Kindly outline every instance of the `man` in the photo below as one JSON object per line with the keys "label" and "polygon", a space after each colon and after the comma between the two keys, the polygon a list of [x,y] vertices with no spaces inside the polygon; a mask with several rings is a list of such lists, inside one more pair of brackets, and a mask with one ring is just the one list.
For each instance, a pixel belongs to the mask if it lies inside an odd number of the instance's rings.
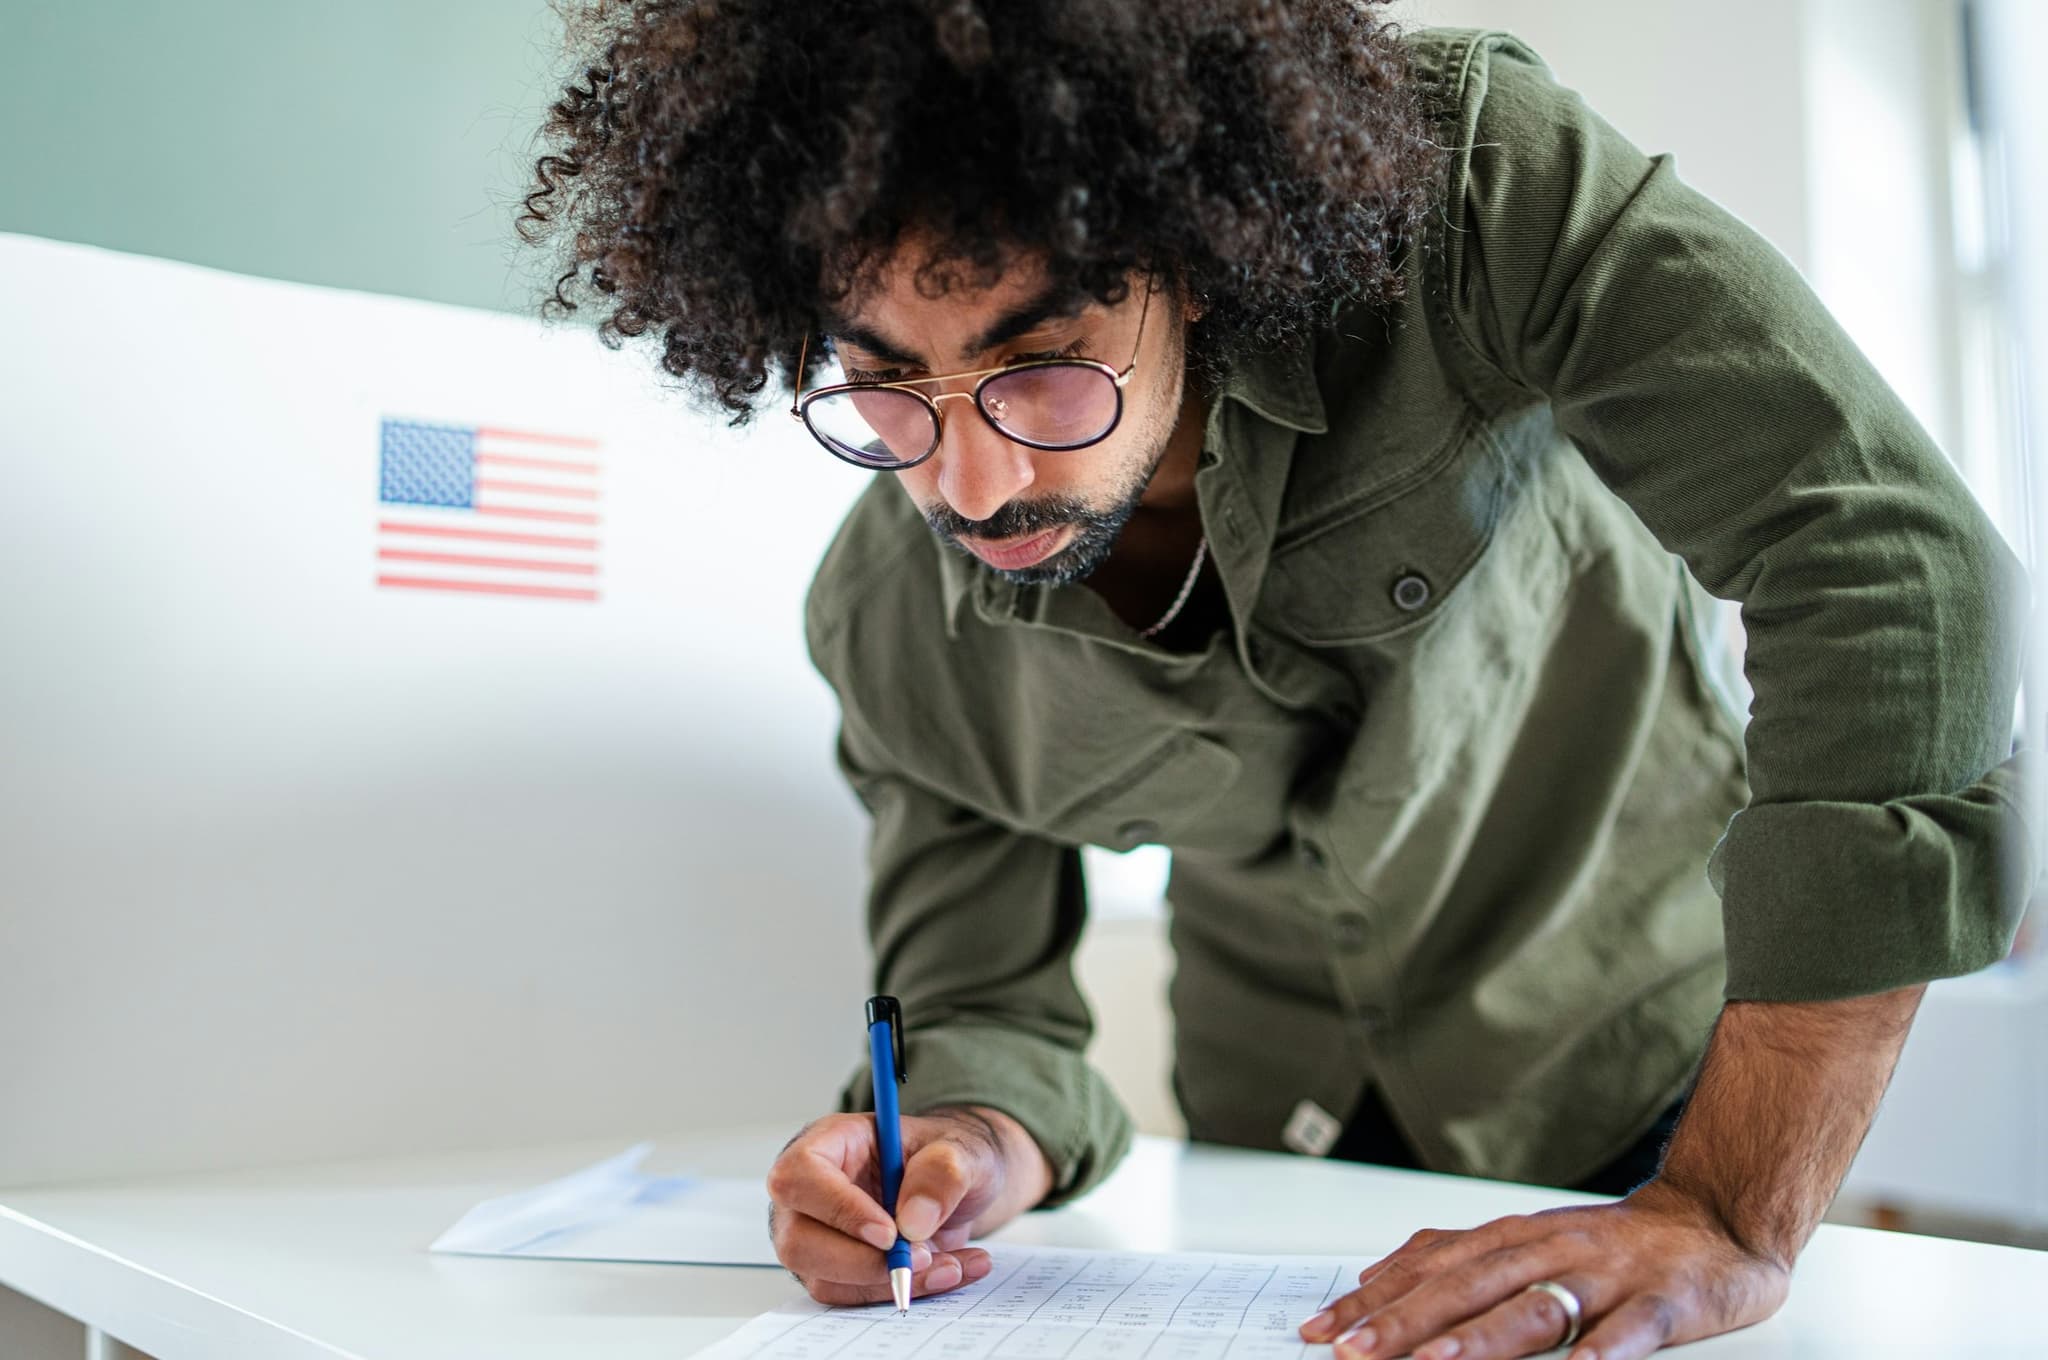
{"label": "man", "polygon": [[[2020,573],[1943,459],[1779,255],[1602,122],[1505,34],[1391,31],[1362,3],[734,3],[599,5],[580,21],[589,67],[554,107],[525,228],[572,241],[555,303],[601,299],[609,338],[659,333],[663,365],[744,418],[780,376],[823,452],[878,472],[819,568],[806,620],[814,659],[842,699],[841,763],[874,819],[870,918],[878,988],[901,996],[909,1022],[905,1181],[895,1224],[877,1205],[872,1119],[829,1115],[801,1131],[771,1172],[778,1254],[821,1301],[886,1298],[883,1248],[898,1229],[917,1244],[918,1292],[945,1291],[991,1268],[973,1236],[1090,1188],[1122,1155],[1129,1122],[1082,1056],[1090,1021],[1067,964],[1085,915],[1077,846],[1172,846],[1177,1092],[1193,1137],[1607,1191],[1625,1199],[1415,1238],[1302,1331],[1345,1356],[1515,1357],[1576,1339],[1578,1357],[1632,1357],[1769,1316],[1869,1123],[1926,982],[2002,958],[2024,899],[2010,733]],[[1754,702],[1746,731],[1716,696],[1686,575],[1744,607]]]}

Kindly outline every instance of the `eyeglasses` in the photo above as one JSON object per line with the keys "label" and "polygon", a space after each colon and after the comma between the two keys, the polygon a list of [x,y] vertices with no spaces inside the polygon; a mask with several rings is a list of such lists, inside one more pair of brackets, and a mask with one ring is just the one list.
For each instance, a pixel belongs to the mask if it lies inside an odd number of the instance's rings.
{"label": "eyeglasses", "polygon": [[[966,398],[992,427],[1014,442],[1042,451],[1073,451],[1101,442],[1114,430],[1123,412],[1123,390],[1134,373],[1151,292],[1148,286],[1130,364],[1120,371],[1098,361],[1076,358],[1026,360],[1003,366],[902,381],[842,383],[799,392],[790,411],[830,453],[850,463],[877,471],[899,471],[920,465],[935,453],[942,437],[941,401]],[[925,391],[938,384],[978,378],[971,391]],[[804,373],[808,349],[807,335],[796,372]]]}

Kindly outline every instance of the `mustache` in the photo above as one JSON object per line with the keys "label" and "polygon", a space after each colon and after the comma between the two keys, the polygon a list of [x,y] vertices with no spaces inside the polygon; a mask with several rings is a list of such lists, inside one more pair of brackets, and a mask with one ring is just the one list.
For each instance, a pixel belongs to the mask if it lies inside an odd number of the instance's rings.
{"label": "mustache", "polygon": [[1038,535],[1070,524],[1091,521],[1099,514],[1085,502],[1073,497],[1051,497],[1033,501],[1008,502],[985,520],[969,520],[943,503],[924,508],[922,512],[929,526],[936,534],[958,540],[972,539],[999,540]]}

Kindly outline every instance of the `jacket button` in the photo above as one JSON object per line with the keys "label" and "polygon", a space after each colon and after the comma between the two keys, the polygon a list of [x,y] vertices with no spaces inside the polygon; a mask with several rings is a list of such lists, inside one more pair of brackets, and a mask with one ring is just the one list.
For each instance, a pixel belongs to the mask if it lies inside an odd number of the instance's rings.
{"label": "jacket button", "polygon": [[1334,923],[1337,942],[1340,948],[1347,950],[1359,950],[1367,944],[1370,932],[1370,922],[1364,914],[1357,912],[1344,912],[1337,916]]}
{"label": "jacket button", "polygon": [[1431,595],[1431,588],[1427,580],[1419,574],[1410,573],[1402,576],[1393,584],[1392,599],[1396,606],[1405,612],[1413,612],[1422,608],[1428,603]]}
{"label": "jacket button", "polygon": [[1123,823],[1118,829],[1117,833],[1120,843],[1129,848],[1156,842],[1161,830],[1157,823],[1147,819],[1137,819]]}

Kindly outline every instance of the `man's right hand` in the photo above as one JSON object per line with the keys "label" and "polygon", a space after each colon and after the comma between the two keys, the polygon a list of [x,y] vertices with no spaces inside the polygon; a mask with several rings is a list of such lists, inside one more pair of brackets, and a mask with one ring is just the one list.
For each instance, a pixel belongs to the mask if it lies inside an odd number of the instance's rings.
{"label": "man's right hand", "polygon": [[881,1206],[875,1122],[872,1114],[831,1115],[807,1125],[783,1150],[768,1175],[771,1233],[779,1260],[824,1304],[843,1305],[883,1301],[890,1297],[884,1254],[899,1232],[912,1243],[913,1296],[940,1293],[985,1276],[992,1266],[987,1251],[966,1246],[969,1239],[992,1231],[1044,1198],[1053,1181],[1050,1165],[1026,1130],[1007,1114],[983,1107],[937,1110],[901,1119],[905,1166],[894,1222]]}

